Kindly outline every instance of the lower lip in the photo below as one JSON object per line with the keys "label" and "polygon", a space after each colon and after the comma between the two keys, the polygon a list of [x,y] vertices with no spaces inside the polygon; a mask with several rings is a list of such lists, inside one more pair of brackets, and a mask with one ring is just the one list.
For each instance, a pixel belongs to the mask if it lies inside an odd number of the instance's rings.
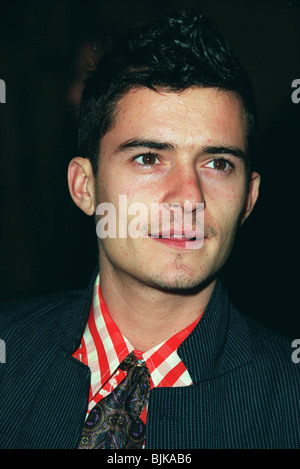
{"label": "lower lip", "polygon": [[153,239],[159,242],[168,246],[173,247],[184,249],[189,249],[193,246],[196,248],[198,242],[199,247],[203,245],[204,240],[203,239],[199,240],[194,240],[192,241],[186,238],[178,239],[180,238],[157,238],[153,237],[150,239]]}

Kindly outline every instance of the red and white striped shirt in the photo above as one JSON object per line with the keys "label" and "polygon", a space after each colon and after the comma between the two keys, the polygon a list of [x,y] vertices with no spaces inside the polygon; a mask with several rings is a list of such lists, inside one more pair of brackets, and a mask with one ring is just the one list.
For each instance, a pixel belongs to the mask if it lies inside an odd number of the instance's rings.
{"label": "red and white striped shirt", "polygon": [[[125,376],[125,372],[117,368],[130,352],[134,351],[138,359],[145,361],[150,373],[150,389],[157,387],[187,386],[192,384],[191,378],[184,364],[177,353],[177,349],[194,328],[198,322],[201,316],[186,328],[160,344],[145,352],[137,351],[122,334],[117,326],[110,316],[102,297],[100,286],[100,278],[98,274],[95,283],[93,293],[93,298],[89,318],[79,347],[72,356],[89,367],[91,371],[91,380],[87,415],[96,404],[113,390],[122,380]],[[146,424],[147,412],[146,407],[140,417]]]}

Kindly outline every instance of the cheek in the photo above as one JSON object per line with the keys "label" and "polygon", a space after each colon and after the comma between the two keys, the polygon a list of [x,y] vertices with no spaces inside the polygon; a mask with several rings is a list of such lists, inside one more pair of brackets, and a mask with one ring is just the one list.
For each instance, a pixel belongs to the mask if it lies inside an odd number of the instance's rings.
{"label": "cheek", "polygon": [[118,200],[120,195],[125,195],[128,197],[130,197],[133,191],[131,189],[129,185],[125,183],[124,178],[120,177],[119,178],[114,175],[112,170],[109,175],[104,172],[99,172],[97,180],[96,192],[97,196],[98,203],[107,202],[113,203],[114,205],[118,205]]}
{"label": "cheek", "polygon": [[225,210],[229,210],[234,212],[235,210],[239,211],[239,208],[244,205],[246,193],[245,182],[243,178],[233,178],[229,177],[228,179],[218,184],[218,181],[214,181],[214,184],[209,185],[207,188],[207,194],[215,203],[219,203],[224,206]]}
{"label": "cheek", "polygon": [[207,200],[207,210],[208,220],[215,224],[215,227],[228,235],[236,230],[245,201],[245,191],[243,190],[228,188],[228,190],[220,192],[216,191],[215,195]]}

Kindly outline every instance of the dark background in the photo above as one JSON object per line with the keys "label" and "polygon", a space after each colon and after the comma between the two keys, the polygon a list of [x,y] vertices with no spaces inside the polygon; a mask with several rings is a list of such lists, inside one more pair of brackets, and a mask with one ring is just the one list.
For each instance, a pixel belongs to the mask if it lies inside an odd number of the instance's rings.
{"label": "dark background", "polygon": [[0,153],[1,157],[0,214],[1,223],[0,240],[0,301],[22,298],[86,285],[97,259],[94,220],[86,216],[73,204],[68,192],[66,174],[68,163],[77,154],[76,139],[76,117],[69,98],[71,86],[76,76],[75,64],[80,44],[88,37],[100,36],[108,30],[121,31],[132,25],[143,23],[155,18],[165,9],[180,7],[200,8],[215,20],[241,59],[253,80],[261,127],[261,134],[256,168],[262,175],[261,196],[253,214],[241,229],[235,248],[224,272],[232,300],[240,310],[294,339],[300,336],[299,282],[298,278],[299,252],[299,223],[298,196],[299,180],[300,104],[294,104],[291,99],[291,82],[300,76],[300,1],[272,0],[220,0],[178,1],[137,0],[104,2],[100,0],[71,1],[61,0],[18,1],[2,2],[0,8],[0,78],[6,82],[6,104],[0,104]]}

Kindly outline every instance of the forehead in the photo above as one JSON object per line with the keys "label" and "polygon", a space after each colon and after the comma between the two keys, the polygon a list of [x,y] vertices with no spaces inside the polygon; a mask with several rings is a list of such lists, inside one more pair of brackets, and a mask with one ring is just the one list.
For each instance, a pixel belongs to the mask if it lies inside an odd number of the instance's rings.
{"label": "forehead", "polygon": [[214,88],[192,87],[180,92],[166,91],[160,90],[156,91],[145,88],[134,88],[127,92],[119,101],[116,107],[116,112],[113,125],[102,140],[102,144],[111,143],[115,140],[119,141],[134,138],[155,138],[169,141],[178,146],[196,146],[209,143],[239,145],[246,151],[247,142],[246,127],[246,115],[240,98],[234,93]]}

